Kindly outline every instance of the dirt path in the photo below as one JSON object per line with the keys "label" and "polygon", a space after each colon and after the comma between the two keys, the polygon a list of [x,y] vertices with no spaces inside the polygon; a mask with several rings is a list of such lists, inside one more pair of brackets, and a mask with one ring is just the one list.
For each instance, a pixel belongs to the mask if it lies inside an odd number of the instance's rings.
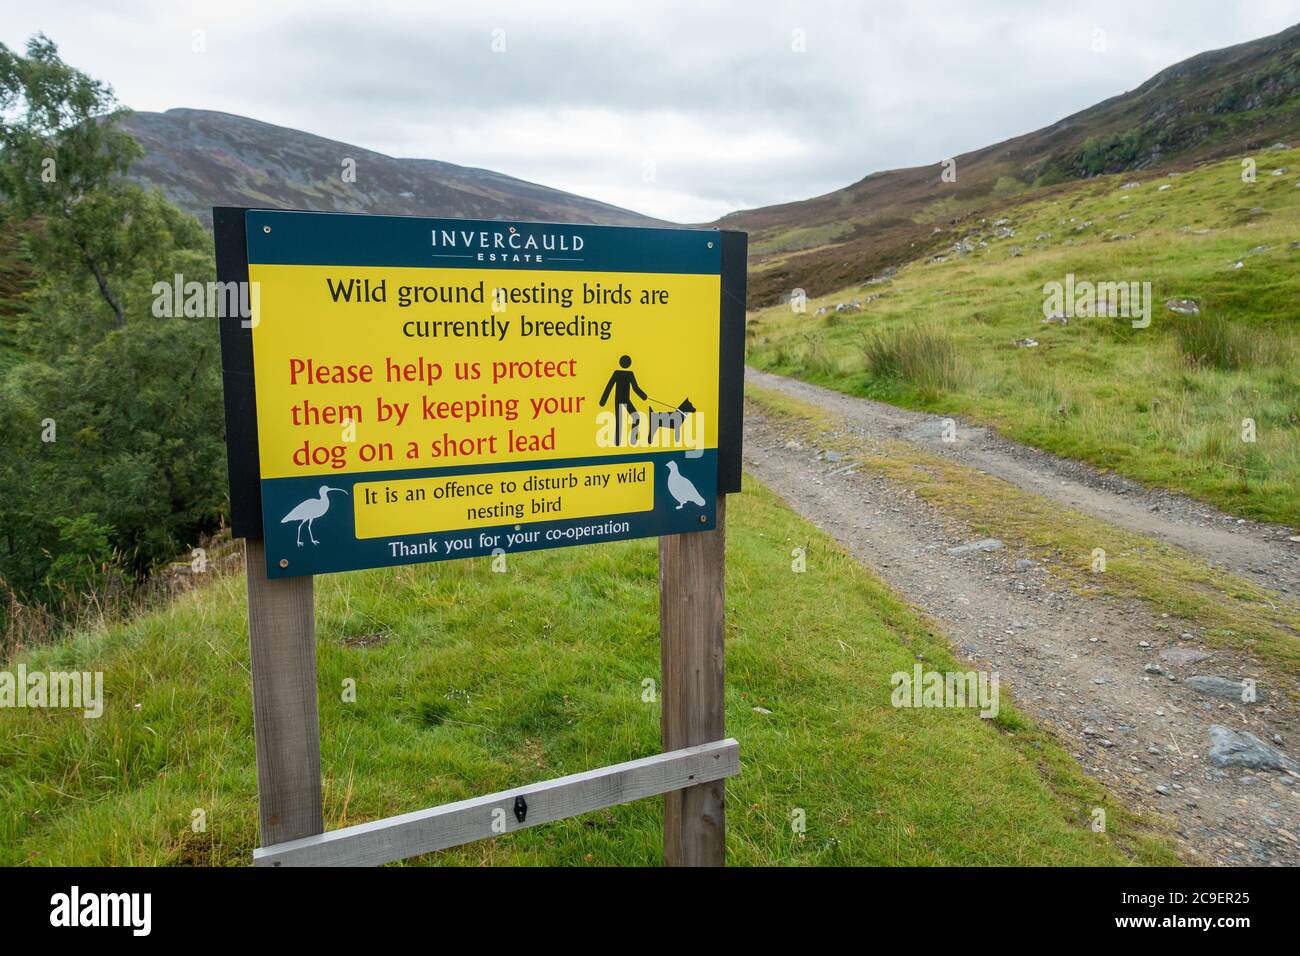
{"label": "dirt path", "polygon": [[[952,554],[948,550],[971,539],[959,515],[944,513],[887,479],[829,459],[813,443],[778,433],[752,404],[745,414],[745,466],[945,628],[959,655],[981,669],[996,670],[1019,704],[1052,727],[1084,767],[1130,805],[1139,805],[1170,818],[1189,852],[1205,863],[1228,865],[1300,865],[1300,777],[1285,772],[1214,767],[1207,758],[1211,724],[1250,732],[1293,757],[1300,735],[1300,715],[1290,700],[1267,692],[1269,682],[1257,664],[1230,650],[1205,648],[1193,623],[1167,619],[1139,602],[1074,594],[1013,548]],[[1217,515],[1204,505],[1150,492],[960,424],[955,445],[940,442],[941,419],[850,397],[752,370],[747,381],[819,406],[859,441],[901,438],[962,461],[1082,512],[1170,541],[1283,592],[1300,588],[1294,546],[1278,530]],[[1199,692],[1184,682],[1188,676],[1255,677],[1261,690],[1258,703],[1245,704]]]}
{"label": "dirt path", "polygon": [[1228,516],[1208,505],[1178,495],[1150,490],[1122,477],[1101,473],[1089,466],[1008,441],[985,429],[956,420],[955,442],[943,442],[943,418],[854,397],[809,384],[747,368],[746,381],[814,404],[873,434],[908,440],[931,452],[950,457],[1081,512],[1190,550],[1215,566],[1225,568],[1281,593],[1300,594],[1300,543],[1286,540],[1297,531]]}

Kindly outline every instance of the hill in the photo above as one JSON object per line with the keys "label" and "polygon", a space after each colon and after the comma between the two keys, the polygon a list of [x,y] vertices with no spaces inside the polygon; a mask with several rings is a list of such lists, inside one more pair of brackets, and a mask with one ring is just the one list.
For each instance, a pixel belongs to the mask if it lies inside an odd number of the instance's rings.
{"label": "hill", "polygon": [[[807,314],[794,314],[788,304],[759,311],[749,321],[747,359],[754,365],[907,407],[960,415],[995,427],[1005,436],[1211,502],[1232,514],[1300,527],[1300,325],[1294,308],[1300,291],[1300,149],[1258,151],[1256,181],[1243,182],[1241,162],[1235,158],[1160,177],[1104,176],[1053,188],[1034,200],[1009,201],[945,240],[941,254],[917,256],[888,277],[809,300]],[[1121,283],[1138,294],[1149,321],[1144,326],[1133,307],[1061,315],[1048,291],[1074,283]]]}
{"label": "hill", "polygon": [[[661,222],[628,210],[486,170],[425,159],[396,158],[337,141],[227,113],[176,108],[162,113],[140,112],[130,114],[121,125],[142,144],[146,154],[132,166],[132,179],[159,186],[171,201],[210,226],[212,205],[246,205],[376,214],[421,215],[467,218],[514,218],[546,221],[622,225],[657,225]],[[356,182],[342,181],[344,158],[356,160]]]}
{"label": "hill", "polygon": [[1020,197],[1037,197],[1057,185],[1104,174],[1189,168],[1224,156],[1243,154],[1300,138],[1300,28],[1299,24],[1272,36],[1198,55],[1162,71],[1136,89],[1111,98],[1042,129],[955,157],[955,181],[943,181],[943,163],[874,173],[845,188],[812,199],[733,213],[714,224],[749,231],[754,268],[751,280],[751,301],[768,305],[798,286],[816,296],[952,243],[952,233],[987,210]]}

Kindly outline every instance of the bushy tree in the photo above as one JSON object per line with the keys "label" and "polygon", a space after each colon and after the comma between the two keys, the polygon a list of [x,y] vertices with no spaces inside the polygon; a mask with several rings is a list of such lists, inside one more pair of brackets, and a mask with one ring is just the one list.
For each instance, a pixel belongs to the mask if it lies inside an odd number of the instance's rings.
{"label": "bushy tree", "polygon": [[130,252],[124,241],[130,210],[140,190],[122,180],[132,160],[142,154],[139,145],[115,123],[121,115],[110,88],[61,61],[54,43],[39,33],[29,41],[25,58],[0,43],[0,155],[0,190],[7,200],[9,214],[24,219],[39,215],[45,228],[33,237],[32,247],[43,267],[89,274],[120,328],[126,322],[125,310],[110,277]]}
{"label": "bushy tree", "polygon": [[117,126],[121,114],[109,89],[62,62],[53,43],[38,35],[21,57],[0,44],[0,228],[20,232],[36,280],[19,313],[0,315],[21,356],[0,378],[0,579],[23,599],[53,602],[74,592],[92,591],[120,573],[139,578],[172,557],[218,521],[226,498],[218,340],[215,320],[154,317],[152,286],[177,274],[203,282],[213,278],[211,244],[201,226],[154,191],[145,191],[123,179],[140,147]]}

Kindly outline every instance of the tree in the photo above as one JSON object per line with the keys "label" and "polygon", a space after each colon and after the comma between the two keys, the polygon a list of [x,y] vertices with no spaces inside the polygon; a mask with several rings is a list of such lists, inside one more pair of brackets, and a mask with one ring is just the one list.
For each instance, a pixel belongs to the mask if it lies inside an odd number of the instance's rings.
{"label": "tree", "polygon": [[[157,318],[152,315],[153,285],[178,273],[202,282],[214,277],[212,246],[200,223],[171,205],[157,189],[147,192],[123,180],[140,148],[114,125],[120,115],[107,88],[59,60],[54,44],[40,35],[29,42],[25,58],[0,45],[0,230],[20,234],[30,274],[22,283],[0,283],[20,302],[0,301],[0,336],[11,351],[0,366],[0,589],[0,632],[8,595],[73,614],[78,599],[142,579],[219,525],[226,495],[217,324],[201,318]],[[91,321],[111,311],[113,321]]]}
{"label": "tree", "polygon": [[130,255],[127,232],[131,211],[141,203],[142,190],[122,180],[132,161],[143,153],[132,137],[116,128],[122,114],[109,87],[61,61],[54,43],[41,33],[29,40],[24,58],[0,43],[0,193],[7,201],[7,215],[21,219],[40,218],[42,227],[33,234],[31,248],[39,263],[49,269],[84,270],[113,314],[116,327],[125,326],[126,310],[110,279],[118,262]]}

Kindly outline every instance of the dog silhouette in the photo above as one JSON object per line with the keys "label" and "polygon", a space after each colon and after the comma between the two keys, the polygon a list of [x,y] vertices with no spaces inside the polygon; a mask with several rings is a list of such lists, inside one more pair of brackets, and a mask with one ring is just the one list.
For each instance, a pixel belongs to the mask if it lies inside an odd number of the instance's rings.
{"label": "dog silhouette", "polygon": [[675,443],[680,443],[682,424],[687,416],[697,411],[688,397],[681,402],[677,408],[670,411],[656,411],[652,409],[648,409],[649,424],[647,438],[648,443],[653,445],[657,433],[660,428],[667,427],[672,429]]}

